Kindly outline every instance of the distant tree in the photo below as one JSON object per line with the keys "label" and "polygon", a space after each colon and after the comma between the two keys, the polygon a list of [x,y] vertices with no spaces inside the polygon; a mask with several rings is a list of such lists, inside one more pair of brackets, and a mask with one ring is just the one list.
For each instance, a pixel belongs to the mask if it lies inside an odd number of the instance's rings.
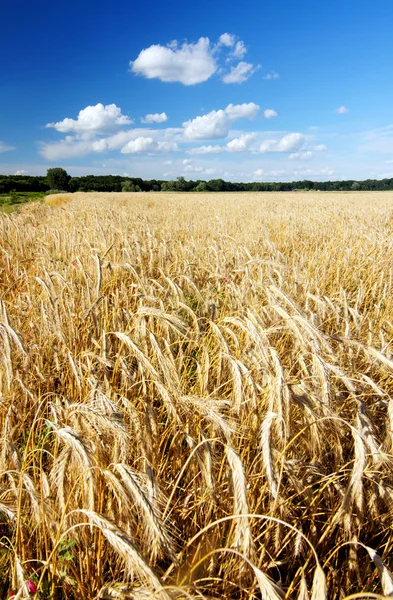
{"label": "distant tree", "polygon": [[351,190],[352,190],[356,191],[360,189],[361,187],[359,183],[359,182],[356,181],[352,183]]}
{"label": "distant tree", "polygon": [[187,191],[187,183],[184,177],[185,176],[181,176],[177,177],[175,188],[178,191]]}
{"label": "distant tree", "polygon": [[173,191],[177,190],[177,181],[171,180],[164,182],[161,185],[161,191]]}
{"label": "distant tree", "polygon": [[136,191],[135,186],[131,181],[127,180],[122,185],[122,192],[134,192]]}
{"label": "distant tree", "polygon": [[205,181],[200,181],[193,190],[194,191],[198,192],[202,192],[207,191],[207,185]]}
{"label": "distant tree", "polygon": [[47,170],[46,179],[50,189],[68,191],[69,182],[71,178],[66,171],[62,168],[51,168]]}
{"label": "distant tree", "polygon": [[214,191],[224,191],[225,187],[225,183],[224,180],[220,179],[212,179],[207,182],[207,186],[209,190]]}

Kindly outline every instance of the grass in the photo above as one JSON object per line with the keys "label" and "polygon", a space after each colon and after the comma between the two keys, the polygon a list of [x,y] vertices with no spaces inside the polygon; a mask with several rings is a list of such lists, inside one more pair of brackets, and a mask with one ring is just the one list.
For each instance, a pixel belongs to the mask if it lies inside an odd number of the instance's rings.
{"label": "grass", "polygon": [[18,209],[22,205],[26,203],[38,201],[42,201],[45,196],[45,192],[11,192],[7,194],[0,194],[0,212],[8,213],[8,214]]}
{"label": "grass", "polygon": [[5,598],[11,588],[26,598],[29,578],[38,588],[36,599],[234,598],[243,599],[386,597],[392,595],[393,419],[393,193],[307,194],[75,194],[51,205],[33,203],[0,218],[0,462],[0,595]]}

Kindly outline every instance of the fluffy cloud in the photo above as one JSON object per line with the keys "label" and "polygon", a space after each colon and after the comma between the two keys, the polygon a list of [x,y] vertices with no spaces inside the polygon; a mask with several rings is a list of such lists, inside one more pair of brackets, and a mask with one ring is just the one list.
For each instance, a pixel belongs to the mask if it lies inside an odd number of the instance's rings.
{"label": "fluffy cloud", "polygon": [[242,59],[247,52],[247,50],[245,46],[243,41],[239,40],[240,41],[237,41],[236,45],[233,51],[233,55],[235,58]]}
{"label": "fluffy cloud", "polygon": [[126,154],[135,154],[148,152],[149,153],[166,153],[176,151],[179,149],[176,143],[163,141],[157,142],[151,137],[139,137],[134,140],[129,141],[121,150],[121,153]]}
{"label": "fluffy cloud", "polygon": [[167,122],[168,118],[168,117],[164,111],[163,113],[161,113],[147,114],[145,117],[141,118],[141,122],[146,124]]}
{"label": "fluffy cloud", "polygon": [[296,152],[289,155],[288,158],[290,160],[309,160],[314,156],[312,151],[304,151],[302,152]]}
{"label": "fluffy cloud", "polygon": [[229,131],[231,125],[231,121],[226,114],[224,110],[219,110],[217,111],[212,111],[205,115],[196,117],[195,119],[183,123],[183,127],[185,128],[184,134],[187,139],[212,139],[225,138]]}
{"label": "fluffy cloud", "polygon": [[186,139],[215,139],[224,138],[227,136],[233,121],[240,118],[254,118],[257,114],[260,108],[254,103],[236,105],[230,104],[224,110],[212,111],[205,115],[199,116],[192,120],[183,123],[184,131],[184,135]]}
{"label": "fluffy cloud", "polygon": [[40,145],[40,154],[46,159],[51,161],[60,160],[82,156],[92,152],[97,153],[110,152],[116,150],[120,150],[130,142],[134,141],[139,138],[151,138],[154,142],[149,152],[158,153],[177,151],[178,147],[175,140],[182,138],[183,129],[168,128],[163,130],[142,128],[136,128],[127,130],[120,131],[112,135],[98,139],[94,138],[82,139],[77,136],[67,136],[59,142],[53,143],[45,143]]}
{"label": "fluffy cloud", "polygon": [[335,109],[335,111],[334,112],[338,114],[347,114],[349,111],[349,109],[344,106],[340,106],[339,108]]}
{"label": "fluffy cloud", "polygon": [[222,81],[226,84],[237,83],[242,83],[249,79],[255,72],[258,68],[257,66],[255,69],[253,64],[242,61],[235,66],[232,66],[229,73],[228,73],[222,77]]}
{"label": "fluffy cloud", "polygon": [[101,140],[94,141],[91,145],[91,150],[95,152],[105,152],[109,150],[109,145],[106,139],[99,139]]}
{"label": "fluffy cloud", "polygon": [[227,33],[223,33],[219,38],[218,42],[219,44],[227,47],[231,47],[235,44],[236,40],[236,36],[232,34]]}
{"label": "fluffy cloud", "polygon": [[266,80],[280,79],[280,75],[277,73],[273,71],[272,72],[268,72],[263,78]]}
{"label": "fluffy cloud", "polygon": [[263,114],[265,118],[269,119],[278,116],[278,114],[275,110],[271,109],[266,109]]}
{"label": "fluffy cloud", "polygon": [[230,120],[235,120],[241,118],[252,119],[256,117],[260,109],[258,105],[253,102],[245,103],[236,105],[230,104],[226,107],[225,112]]}
{"label": "fluffy cloud", "polygon": [[8,145],[1,141],[0,142],[0,153],[16,149],[12,146]]}
{"label": "fluffy cloud", "polygon": [[154,146],[154,142],[153,138],[149,137],[139,137],[127,143],[121,150],[122,154],[138,153],[147,152],[151,150]]}
{"label": "fluffy cloud", "polygon": [[285,136],[279,140],[268,140],[264,142],[260,145],[259,152],[264,153],[274,152],[283,153],[293,153],[299,150],[305,143],[306,139],[304,135],[300,133],[290,133]]}
{"label": "fluffy cloud", "polygon": [[238,39],[237,35],[227,33],[223,33],[219,38],[217,46],[225,46],[229,48],[233,48],[229,58],[233,58],[241,60],[247,52],[247,50],[243,41]]}
{"label": "fluffy cloud", "polygon": [[180,47],[177,41],[172,42],[169,46],[153,45],[148,48],[141,51],[136,60],[130,62],[131,71],[136,74],[141,75],[149,79],[157,78],[164,82],[179,82],[185,85],[192,85],[206,81],[214,74],[217,69],[217,65],[209,38],[205,37],[201,37],[196,43],[183,43]]}
{"label": "fluffy cloud", "polygon": [[323,144],[319,144],[314,147],[314,150],[319,151],[325,151],[327,150],[327,146]]}
{"label": "fluffy cloud", "polygon": [[229,152],[242,152],[246,151],[255,139],[255,134],[251,133],[249,134],[244,134],[239,137],[232,140],[225,146]]}
{"label": "fluffy cloud", "polygon": [[47,123],[46,128],[53,128],[62,133],[71,132],[78,134],[97,134],[109,132],[117,127],[131,124],[134,122],[128,117],[121,114],[121,109],[114,104],[106,105],[99,103],[94,106],[88,106],[80,111],[76,120],[70,118],[66,118],[62,121],[54,123]]}
{"label": "fluffy cloud", "polygon": [[223,33],[215,44],[210,42],[209,37],[202,37],[195,43],[184,42],[180,44],[176,39],[165,46],[155,44],[142,50],[134,61],[130,61],[130,69],[134,74],[143,76],[149,79],[158,79],[164,82],[179,82],[185,85],[193,85],[207,81],[214,73],[223,71],[220,64],[236,61],[241,61],[235,66],[231,66],[230,71],[221,78],[224,83],[241,83],[247,80],[259,67],[242,61],[247,49],[243,41],[233,34]]}
{"label": "fluffy cloud", "polygon": [[17,170],[15,173],[15,175],[28,175],[29,173],[29,171],[25,170]]}

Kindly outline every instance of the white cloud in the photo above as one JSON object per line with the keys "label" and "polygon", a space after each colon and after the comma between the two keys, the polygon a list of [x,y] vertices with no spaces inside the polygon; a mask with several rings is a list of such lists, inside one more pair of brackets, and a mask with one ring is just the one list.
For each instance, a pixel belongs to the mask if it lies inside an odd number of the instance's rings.
{"label": "white cloud", "polygon": [[25,170],[21,169],[23,170],[17,170],[15,173],[15,175],[28,175],[29,173],[29,171]]}
{"label": "white cloud", "polygon": [[71,132],[78,134],[96,134],[108,132],[119,126],[132,124],[134,122],[128,117],[121,114],[121,109],[114,104],[106,105],[99,103],[94,106],[88,106],[80,111],[76,120],[70,118],[66,118],[62,121],[55,123],[47,123],[46,128],[53,128],[62,133]]}
{"label": "white cloud", "polygon": [[217,65],[209,38],[205,37],[201,37],[196,43],[183,43],[180,47],[176,41],[172,42],[169,46],[153,45],[148,48],[141,51],[136,60],[130,62],[131,71],[136,74],[141,75],[149,79],[157,78],[164,82],[179,82],[185,85],[192,85],[206,81],[217,71]]}
{"label": "white cloud", "polygon": [[304,145],[305,141],[305,136],[300,133],[291,133],[282,138],[278,143],[277,150],[279,152],[289,152],[296,151]]}
{"label": "white cloud", "polygon": [[290,154],[288,157],[289,160],[309,160],[314,157],[313,152],[309,151],[305,151],[303,152],[298,152]]}
{"label": "white cloud", "polygon": [[304,135],[300,133],[290,133],[285,136],[279,140],[268,140],[264,142],[260,145],[259,152],[264,153],[274,152],[283,153],[291,153],[295,152],[301,148],[305,143],[306,139]]}
{"label": "white cloud", "polygon": [[275,110],[271,109],[266,109],[263,114],[265,118],[269,119],[278,116],[278,114]]}
{"label": "white cloud", "polygon": [[240,41],[237,41],[235,48],[233,52],[233,55],[235,58],[242,59],[247,52],[247,50],[245,46],[243,41],[239,40]]}
{"label": "white cloud", "polygon": [[132,140],[125,145],[120,151],[124,154],[136,153],[147,152],[153,148],[154,142],[153,138],[149,137],[139,137],[134,140]]}
{"label": "white cloud", "polygon": [[134,140],[129,141],[121,150],[121,154],[136,154],[148,152],[149,153],[166,153],[175,151],[179,150],[177,144],[173,142],[164,142],[166,141],[157,142],[151,137],[139,137]]}
{"label": "white cloud", "polygon": [[163,113],[161,113],[147,114],[145,117],[141,118],[141,122],[146,124],[167,122],[168,118],[168,117],[164,111]]}
{"label": "white cloud", "polygon": [[108,142],[104,139],[99,139],[101,140],[94,141],[91,145],[91,150],[95,152],[104,152],[108,151],[109,147]]}
{"label": "white cloud", "polygon": [[219,38],[219,44],[227,47],[231,47],[235,44],[236,38],[236,36],[232,34],[227,33],[223,33]]}
{"label": "white cloud", "polygon": [[251,133],[249,134],[244,134],[239,137],[234,139],[227,143],[226,147],[229,152],[242,152],[246,151],[255,139],[255,134]]}
{"label": "white cloud", "polygon": [[325,151],[327,150],[327,146],[323,144],[319,144],[314,147],[314,150],[319,151]]}
{"label": "white cloud", "polygon": [[236,105],[230,104],[224,110],[212,111],[205,115],[199,116],[189,121],[183,123],[185,139],[215,139],[224,138],[227,136],[233,121],[240,118],[251,118],[255,117],[259,110],[259,106],[254,103]]}
{"label": "white cloud", "polygon": [[15,147],[8,145],[1,141],[0,142],[0,153],[10,151],[15,149]]}
{"label": "white cloud", "polygon": [[130,71],[137,75],[143,76],[149,79],[158,79],[164,82],[179,82],[185,85],[193,85],[207,81],[214,74],[223,72],[222,65],[235,60],[240,61],[236,66],[231,66],[230,71],[221,78],[224,83],[241,83],[247,80],[260,66],[255,67],[250,63],[241,61],[247,52],[246,44],[234,34],[223,33],[215,44],[211,43],[208,37],[202,37],[196,42],[185,42],[181,44],[176,40],[171,41],[165,46],[154,44],[142,50],[134,61],[130,61]]}
{"label": "white cloud", "polygon": [[173,161],[171,160],[166,160],[168,161],[164,161],[164,163],[162,163],[166,166],[169,166],[173,164]]}
{"label": "white cloud", "polygon": [[229,73],[228,73],[222,77],[222,81],[226,84],[237,83],[242,83],[248,80],[255,72],[259,67],[254,68],[253,64],[242,61],[235,66],[232,66]]}
{"label": "white cloud", "polygon": [[229,131],[231,125],[231,121],[226,114],[224,110],[219,110],[217,111],[212,111],[205,115],[196,117],[195,119],[183,123],[185,137],[189,139],[210,139],[225,138]]}
{"label": "white cloud", "polygon": [[335,111],[334,112],[338,114],[347,114],[349,111],[349,109],[344,106],[340,106],[339,108],[335,109]]}
{"label": "white cloud", "polygon": [[256,170],[252,173],[253,177],[257,178],[262,177],[264,173],[263,169],[258,169]]}
{"label": "white cloud", "polygon": [[178,143],[166,141],[160,141],[159,143],[158,141],[155,150],[155,152],[160,153],[164,153],[175,152],[179,151],[179,148],[177,144]]}
{"label": "white cloud", "polygon": [[216,154],[221,153],[226,149],[224,147],[217,145],[211,146],[213,145],[206,145],[208,146],[204,146],[188,149],[190,150],[186,150],[186,153],[192,155],[212,154]]}
{"label": "white cloud", "polygon": [[225,112],[231,120],[239,119],[241,118],[252,119],[256,117],[259,111],[260,107],[253,102],[249,103],[245,103],[236,105],[230,104],[226,107]]}
{"label": "white cloud", "polygon": [[281,76],[277,73],[273,71],[272,72],[268,72],[263,78],[266,80],[279,79],[280,77]]}
{"label": "white cloud", "polygon": [[154,129],[153,128],[138,128],[120,131],[112,135],[98,139],[91,138],[91,136],[67,136],[61,141],[54,143],[44,143],[40,144],[40,154],[48,160],[53,161],[82,156],[92,152],[97,153],[109,152],[122,149],[129,142],[141,138],[151,137],[157,144],[152,148],[154,153],[158,152],[175,151],[179,148],[175,142],[183,138],[183,129],[179,128]]}
{"label": "white cloud", "polygon": [[65,139],[55,143],[44,143],[40,144],[40,154],[46,159],[50,161],[54,161],[83,156],[84,155],[91,151],[91,143],[86,141],[78,140],[67,135]]}

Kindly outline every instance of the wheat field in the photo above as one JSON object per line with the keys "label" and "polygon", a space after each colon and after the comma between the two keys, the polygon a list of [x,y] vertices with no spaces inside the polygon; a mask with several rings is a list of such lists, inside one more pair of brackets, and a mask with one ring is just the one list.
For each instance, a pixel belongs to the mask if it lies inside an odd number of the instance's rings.
{"label": "wheat field", "polygon": [[30,204],[14,214],[0,216],[0,596],[58,600],[252,598],[267,600],[298,599],[380,598],[393,596],[393,355],[393,193],[312,193],[166,194],[78,194],[48,197],[47,204]]}

